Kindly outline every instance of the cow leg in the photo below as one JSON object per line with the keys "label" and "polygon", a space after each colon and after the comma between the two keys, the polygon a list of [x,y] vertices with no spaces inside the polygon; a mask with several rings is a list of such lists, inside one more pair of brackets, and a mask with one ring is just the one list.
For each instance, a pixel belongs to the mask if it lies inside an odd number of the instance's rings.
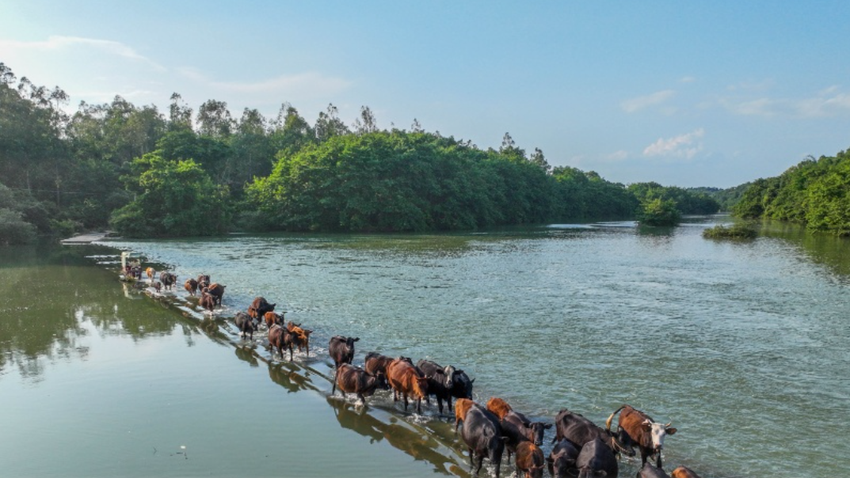
{"label": "cow leg", "polygon": [[441,398],[439,397],[437,397],[438,409],[441,416],[443,412],[443,403]]}
{"label": "cow leg", "polygon": [[469,448],[470,466],[470,470],[471,472],[474,468],[474,452],[472,448]]}
{"label": "cow leg", "polygon": [[657,468],[661,469],[662,467],[662,462],[661,451],[659,450],[657,454],[657,458],[656,462]]}
{"label": "cow leg", "polygon": [[483,454],[480,454],[478,458],[478,461],[476,469],[474,473],[477,476],[479,473],[481,468],[482,468],[484,456]]}
{"label": "cow leg", "polygon": [[417,413],[422,414],[421,407],[421,398],[418,398],[417,401]]}
{"label": "cow leg", "polygon": [[404,407],[405,411],[407,410],[408,406],[408,397],[406,393],[402,393],[404,402]]}

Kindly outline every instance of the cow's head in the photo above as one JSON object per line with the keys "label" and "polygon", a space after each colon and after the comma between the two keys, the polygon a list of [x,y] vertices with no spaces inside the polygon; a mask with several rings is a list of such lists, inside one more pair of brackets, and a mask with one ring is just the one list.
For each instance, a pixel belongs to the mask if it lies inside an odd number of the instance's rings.
{"label": "cow's head", "polygon": [[604,443],[609,446],[615,454],[622,454],[626,456],[633,457],[636,453],[633,447],[633,442],[627,433],[619,426],[616,433],[609,430],[603,430]]}
{"label": "cow's head", "polygon": [[454,376],[456,370],[454,366],[450,365],[444,367],[443,371],[445,379],[444,385],[447,389],[451,389]]}
{"label": "cow's head", "polygon": [[642,426],[645,431],[650,434],[651,440],[651,447],[654,452],[658,452],[662,449],[664,440],[666,436],[675,434],[677,430],[676,428],[670,428],[672,422],[665,424],[654,422],[648,419],[647,419],[642,422]]}
{"label": "cow's head", "polygon": [[526,424],[526,437],[533,443],[537,446],[541,446],[543,442],[543,438],[545,430],[552,428],[553,424],[545,424],[542,422],[531,422]]}
{"label": "cow's head", "polygon": [[354,346],[354,342],[356,342],[360,340],[358,336],[358,338],[347,337],[346,342],[346,343],[349,348],[353,348]]}

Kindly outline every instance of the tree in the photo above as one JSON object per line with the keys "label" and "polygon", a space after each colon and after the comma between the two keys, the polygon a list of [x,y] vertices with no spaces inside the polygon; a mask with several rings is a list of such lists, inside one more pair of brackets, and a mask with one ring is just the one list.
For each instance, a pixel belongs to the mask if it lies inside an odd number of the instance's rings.
{"label": "tree", "polygon": [[361,135],[376,132],[377,130],[376,120],[374,115],[368,106],[361,106],[360,117],[354,121],[353,129],[356,134]]}
{"label": "tree", "polygon": [[225,102],[214,100],[208,100],[200,106],[197,114],[198,132],[202,135],[218,139],[228,138],[231,134],[233,130],[234,122]]}
{"label": "tree", "polygon": [[350,133],[348,129],[342,121],[338,117],[338,110],[333,104],[329,104],[326,112],[320,112],[314,128],[317,139],[321,142],[326,141],[332,137]]}
{"label": "tree", "polygon": [[643,203],[637,215],[637,219],[641,225],[654,226],[674,226],[678,224],[681,218],[675,201],[671,199],[663,200],[660,198],[656,198]]}

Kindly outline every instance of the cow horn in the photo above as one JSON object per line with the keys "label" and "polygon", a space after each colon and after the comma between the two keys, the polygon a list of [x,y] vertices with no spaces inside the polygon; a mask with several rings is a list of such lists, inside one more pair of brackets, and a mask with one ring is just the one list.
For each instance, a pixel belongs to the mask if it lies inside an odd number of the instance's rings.
{"label": "cow horn", "polygon": [[666,424],[664,426],[665,429],[671,426],[669,425],[672,425],[672,422],[673,421],[669,422]]}

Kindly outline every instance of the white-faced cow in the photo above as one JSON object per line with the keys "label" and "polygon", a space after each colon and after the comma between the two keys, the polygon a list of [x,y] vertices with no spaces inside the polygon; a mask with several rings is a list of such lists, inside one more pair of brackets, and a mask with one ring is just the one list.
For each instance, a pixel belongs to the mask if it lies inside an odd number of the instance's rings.
{"label": "white-faced cow", "polygon": [[646,414],[628,405],[623,405],[610,415],[606,421],[606,430],[610,430],[614,416],[619,412],[620,414],[618,422],[619,427],[627,434],[633,443],[637,445],[641,453],[642,463],[646,463],[649,457],[656,455],[656,466],[659,468],[663,467],[661,453],[664,441],[667,435],[676,434],[677,428],[670,428],[671,423],[663,424],[656,422]]}

